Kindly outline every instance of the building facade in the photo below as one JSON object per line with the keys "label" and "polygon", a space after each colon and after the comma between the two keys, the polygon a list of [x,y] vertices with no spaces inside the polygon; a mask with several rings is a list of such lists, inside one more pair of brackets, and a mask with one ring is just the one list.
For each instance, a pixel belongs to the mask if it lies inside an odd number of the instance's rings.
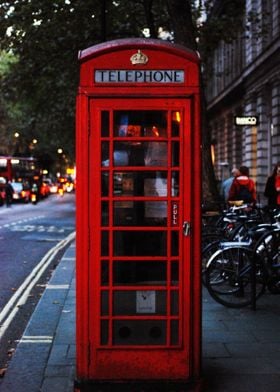
{"label": "building facade", "polygon": [[[280,159],[280,4],[279,0],[246,0],[244,3],[242,31],[238,32],[237,37],[231,42],[220,41],[207,65],[207,92],[208,112],[212,137],[212,156],[217,179],[221,181],[228,177],[232,168],[244,165],[249,167],[251,176],[256,182],[258,195],[261,202],[265,202],[263,193],[267,177],[271,174],[274,166]],[[256,117],[257,123],[252,122],[248,125],[236,125],[236,116],[241,117],[247,116]],[[220,5],[218,12],[222,12],[222,0],[219,0]]]}

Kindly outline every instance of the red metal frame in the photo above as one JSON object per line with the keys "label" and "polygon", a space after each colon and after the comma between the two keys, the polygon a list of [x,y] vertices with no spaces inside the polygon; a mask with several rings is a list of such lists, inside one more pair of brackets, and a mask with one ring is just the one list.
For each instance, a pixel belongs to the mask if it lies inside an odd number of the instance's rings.
{"label": "red metal frame", "polygon": [[[116,41],[91,48],[81,53],[81,79],[77,104],[77,377],[81,380],[159,380],[190,381],[200,376],[201,346],[201,298],[200,275],[200,180],[199,81],[199,62],[196,55],[183,48],[158,41],[136,39]],[[92,80],[93,70],[99,68],[127,69],[123,62],[140,48],[150,58],[147,69],[173,68],[185,70],[186,79],[183,85],[148,86],[144,85],[94,85]],[[165,110],[168,114],[167,128],[168,135],[161,137],[121,137],[113,135],[113,113],[118,110]],[[164,201],[168,204],[167,226],[115,226],[113,220],[113,203],[124,202],[139,202]],[[115,142],[159,142],[168,144],[168,166],[113,166],[113,147]],[[166,196],[118,196],[113,193],[113,177],[116,172],[136,173],[162,171],[167,173],[168,192]],[[165,232],[167,240],[167,256],[126,256],[114,254],[113,234],[128,231],[135,233],[140,230],[146,233]],[[119,261],[128,262],[132,260],[136,262],[167,263],[167,285],[113,285],[113,267]],[[122,290],[128,295],[142,291],[166,293],[166,312],[162,314],[113,314],[113,294]],[[143,330],[152,321],[166,322],[166,341],[161,344],[117,344],[113,336],[113,326],[116,321],[127,323],[143,321]],[[179,136],[171,136],[171,111],[180,112],[182,121]],[[176,197],[171,194],[171,172],[180,172],[180,194]],[[179,166],[171,167],[171,146],[174,141],[180,144]],[[107,111],[109,118],[109,135],[100,135],[101,111]],[[179,320],[179,344],[171,344],[171,320]],[[179,259],[179,283],[176,287],[171,281],[171,263]],[[171,236],[174,231],[179,233],[179,255],[171,255]],[[171,292],[179,292],[179,314],[171,314]],[[102,167],[101,142],[107,142],[109,146],[108,166]],[[109,264],[108,282],[104,285],[101,281],[101,261]],[[101,196],[102,173],[107,173],[109,178],[109,193]],[[108,204],[108,221],[105,226],[101,224],[101,202]],[[101,255],[102,232],[108,233],[108,254]],[[101,322],[108,324],[106,343],[101,342]],[[182,227],[185,220],[191,223],[191,235],[184,237]],[[106,314],[102,314],[101,298],[108,296]]]}

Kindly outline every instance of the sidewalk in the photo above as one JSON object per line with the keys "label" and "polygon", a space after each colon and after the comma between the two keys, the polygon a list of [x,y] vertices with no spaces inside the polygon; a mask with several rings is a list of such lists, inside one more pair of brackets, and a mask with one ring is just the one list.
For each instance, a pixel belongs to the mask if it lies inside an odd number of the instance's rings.
{"label": "sidewalk", "polygon": [[[229,309],[213,301],[204,289],[203,294],[203,375],[204,383],[203,392],[276,392],[280,391],[280,296],[267,294],[257,302],[257,311],[252,311],[250,307],[242,309]],[[0,384],[0,392],[73,392],[73,385],[75,372],[75,243],[66,250],[64,256],[55,271],[40,301],[37,306],[13,357],[4,378]]]}
{"label": "sidewalk", "polygon": [[255,311],[248,307],[241,309],[229,309],[215,302],[204,290],[203,295],[203,375],[205,387],[202,391],[211,392],[280,392],[280,295],[274,295],[267,293],[257,301],[257,307]]}
{"label": "sidewalk", "polygon": [[75,244],[72,244],[66,251],[63,257],[52,276],[30,320],[13,357],[3,380],[0,384],[0,392],[65,392],[69,391],[73,392],[73,383],[75,371],[75,281],[74,277],[75,271]]}

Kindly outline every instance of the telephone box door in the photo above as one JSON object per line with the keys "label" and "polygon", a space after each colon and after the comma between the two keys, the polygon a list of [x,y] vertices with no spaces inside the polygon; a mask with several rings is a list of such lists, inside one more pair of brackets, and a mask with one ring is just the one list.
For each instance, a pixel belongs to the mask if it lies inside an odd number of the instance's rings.
{"label": "telephone box door", "polygon": [[190,102],[186,99],[127,99],[92,99],[90,104],[89,147],[89,234],[90,238],[89,277],[89,374],[97,379],[174,379],[185,379],[190,371],[191,340],[190,321],[191,313],[190,284],[190,237],[188,232],[191,210],[190,190],[191,184],[190,172],[191,162],[191,123]]}

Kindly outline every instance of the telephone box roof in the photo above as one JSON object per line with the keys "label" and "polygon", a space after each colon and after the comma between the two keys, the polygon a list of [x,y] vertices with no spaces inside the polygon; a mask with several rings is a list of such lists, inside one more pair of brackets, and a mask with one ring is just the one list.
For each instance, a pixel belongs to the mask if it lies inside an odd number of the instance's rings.
{"label": "telephone box roof", "polygon": [[78,58],[79,62],[84,62],[99,55],[115,51],[119,51],[127,49],[143,49],[148,48],[150,49],[163,51],[171,53],[176,54],[181,57],[183,57],[191,61],[198,63],[200,62],[200,58],[198,52],[189,49],[182,45],[176,44],[170,42],[157,39],[141,38],[132,38],[128,39],[121,39],[104,42],[79,51]]}

